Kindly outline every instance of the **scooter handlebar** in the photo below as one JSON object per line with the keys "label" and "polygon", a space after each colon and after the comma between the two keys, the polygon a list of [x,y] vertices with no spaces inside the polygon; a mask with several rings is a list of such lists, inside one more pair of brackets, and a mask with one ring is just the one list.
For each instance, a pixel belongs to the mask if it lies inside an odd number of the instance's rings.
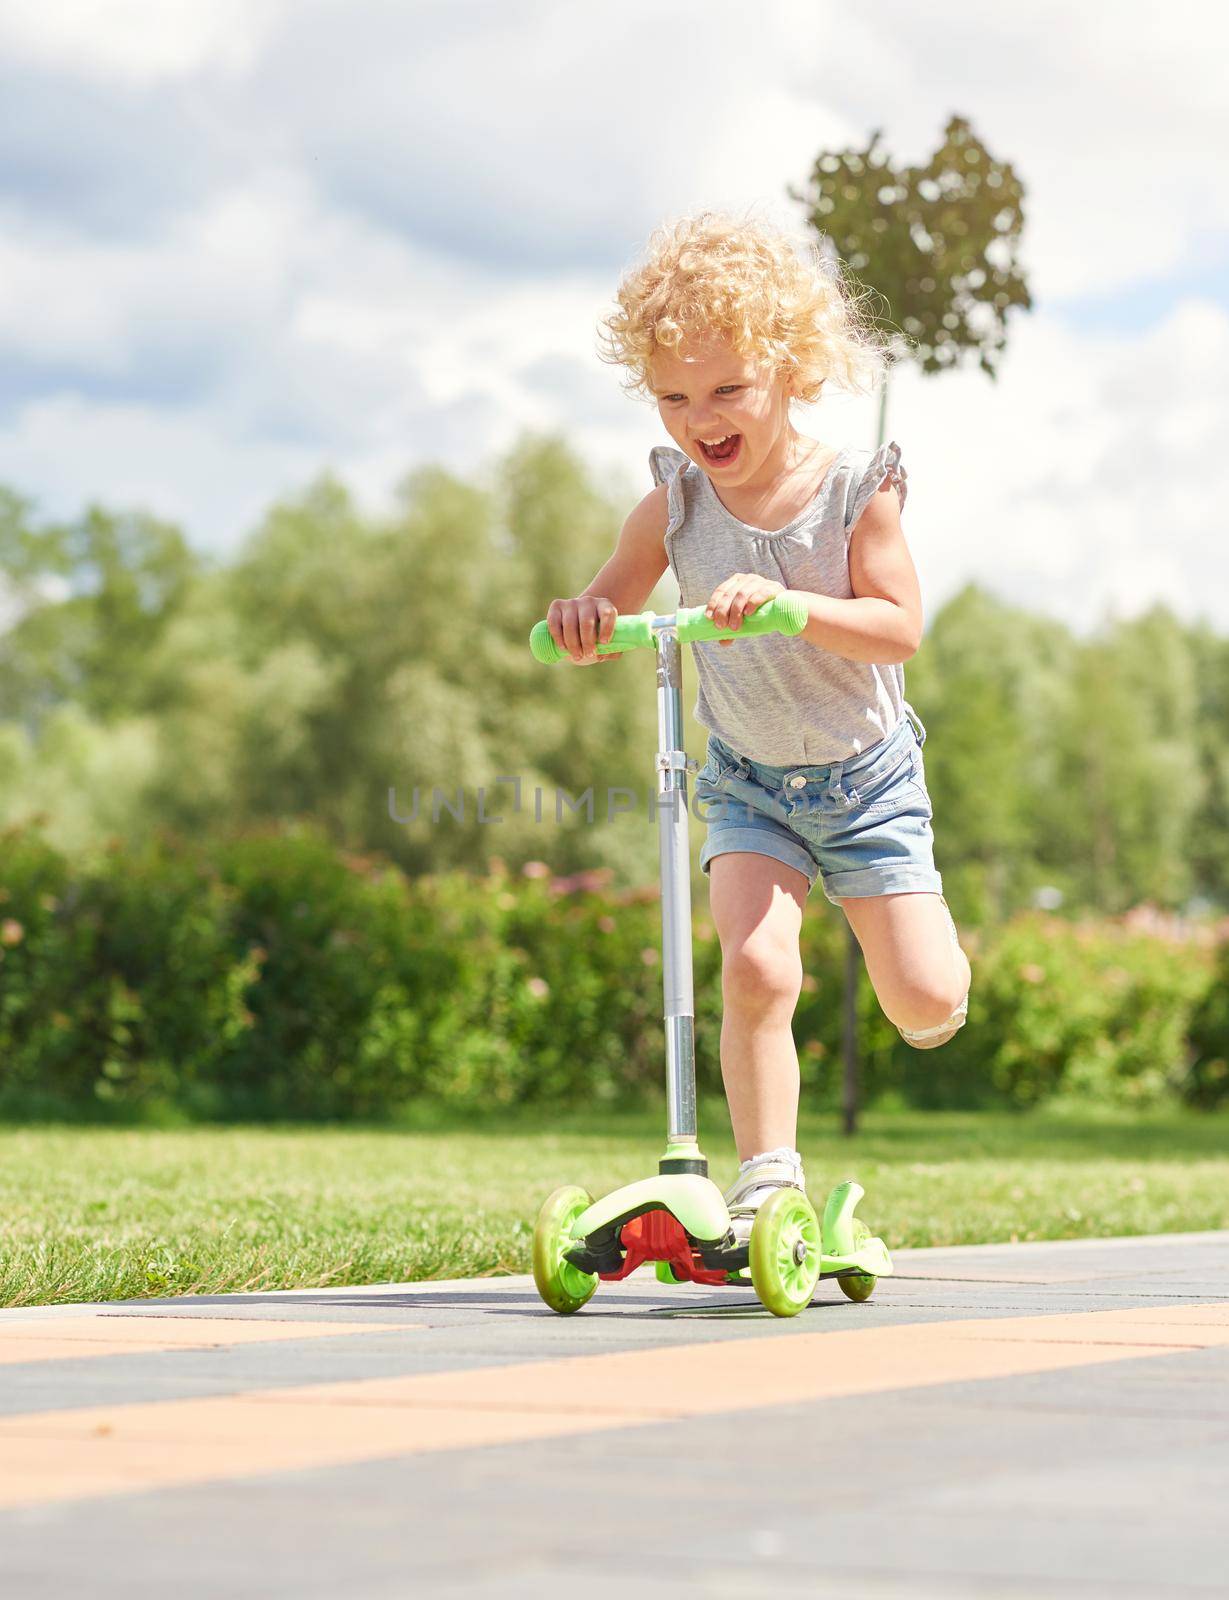
{"label": "scooter handlebar", "polygon": [[[707,617],[703,606],[679,609],[674,615],[676,632],[680,642],[691,643],[727,638],[738,639],[772,633],[793,636],[801,632],[809,619],[806,598],[799,592],[786,590],[775,595],[752,612],[744,615],[739,628],[721,627]],[[596,644],[596,654],[603,655],[639,648],[655,648],[654,612],[648,611],[639,614],[622,616],[616,619],[610,641]],[[544,619],[535,624],[530,636],[530,647],[535,658],[542,664],[553,664],[569,657],[569,652],[557,644],[550,631],[548,622]]]}

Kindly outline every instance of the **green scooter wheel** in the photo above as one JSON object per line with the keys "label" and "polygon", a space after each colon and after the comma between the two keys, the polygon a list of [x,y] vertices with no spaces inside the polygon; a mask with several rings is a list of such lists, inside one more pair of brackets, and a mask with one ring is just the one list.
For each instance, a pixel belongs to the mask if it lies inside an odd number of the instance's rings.
{"label": "green scooter wheel", "polygon": [[810,1303],[822,1265],[822,1246],[819,1220],[804,1192],[793,1188],[781,1188],[770,1194],[755,1214],[750,1237],[749,1262],[752,1283],[760,1300],[772,1314],[782,1317],[795,1315]]}
{"label": "green scooter wheel", "polygon": [[571,1242],[571,1224],[592,1202],[592,1197],[580,1186],[562,1186],[554,1191],[543,1204],[535,1226],[532,1251],[533,1275],[539,1294],[548,1307],[564,1316],[580,1309],[592,1296],[599,1281],[596,1274],[585,1273],[564,1258],[563,1251]]}
{"label": "green scooter wheel", "polygon": [[[838,1285],[845,1296],[854,1302],[863,1302],[870,1298],[878,1281],[876,1276],[865,1273],[848,1273],[837,1277]],[[866,1223],[855,1217],[853,1221],[854,1249],[858,1251],[871,1236],[870,1230]]]}

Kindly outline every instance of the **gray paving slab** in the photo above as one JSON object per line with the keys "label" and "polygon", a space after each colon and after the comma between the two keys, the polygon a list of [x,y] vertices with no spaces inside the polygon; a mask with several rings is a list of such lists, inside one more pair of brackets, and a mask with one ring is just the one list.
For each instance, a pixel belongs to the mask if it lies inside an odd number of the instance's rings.
{"label": "gray paving slab", "polygon": [[[1037,1412],[1034,1392],[1013,1395],[1014,1381],[989,1385],[977,1399],[894,1396],[742,1415],[735,1430],[725,1418],[440,1457],[299,1474],[12,1516],[4,1528],[5,1567],[35,1594],[65,1592],[86,1574],[116,1573],[114,1592],[196,1595],[393,1595],[424,1585],[441,1594],[568,1593],[603,1576],[629,1593],[764,1593],[779,1583],[813,1594],[1163,1594],[1224,1592],[1224,1532],[1212,1509],[1224,1483],[1226,1426],[1193,1420],[1175,1429],[1163,1408],[1142,1427],[1138,1417],[1088,1416],[1073,1395],[1058,1414]],[[1162,1362],[1179,1370],[1193,1359],[1182,1355]]]}
{"label": "gray paving slab", "polygon": [[897,1252],[898,1274],[881,1282],[872,1301],[853,1306],[829,1283],[805,1318],[783,1323],[767,1316],[751,1293],[735,1289],[659,1288],[644,1273],[623,1284],[605,1286],[579,1317],[560,1320],[544,1308],[529,1277],[119,1302],[103,1307],[38,1308],[0,1313],[0,1325],[69,1315],[266,1321],[367,1322],[383,1330],[361,1340],[287,1342],[216,1350],[181,1350],[10,1366],[0,1370],[0,1416],[63,1407],[234,1392],[236,1387],[270,1388],[555,1359],[565,1355],[754,1337],[784,1338],[793,1333],[989,1317],[1119,1308],[1175,1300],[1223,1299],[1229,1291],[1229,1233]]}
{"label": "gray paving slab", "polygon": [[[248,1477],[0,1512],[3,1591],[34,1600],[71,1594],[105,1597],[326,1596],[376,1600],[423,1591],[448,1596],[759,1595],[781,1586],[820,1596],[1153,1596],[1229,1591],[1229,1541],[1222,1507],[1229,1484],[1229,1348],[1222,1346],[847,1397],[833,1397],[534,1440]],[[0,1365],[0,1413],[20,1414],[493,1367],[595,1354],[759,1341],[766,1363],[798,1335],[925,1327],[929,1324],[1229,1303],[1229,1233],[898,1253],[899,1274],[859,1307],[822,1285],[823,1303],[787,1323],[769,1318],[741,1291],[660,1288],[647,1276],[602,1289],[582,1315],[561,1320],[544,1311],[526,1278],[403,1285],[0,1313],[0,1327],[70,1316],[371,1322],[379,1331],[343,1337]]]}

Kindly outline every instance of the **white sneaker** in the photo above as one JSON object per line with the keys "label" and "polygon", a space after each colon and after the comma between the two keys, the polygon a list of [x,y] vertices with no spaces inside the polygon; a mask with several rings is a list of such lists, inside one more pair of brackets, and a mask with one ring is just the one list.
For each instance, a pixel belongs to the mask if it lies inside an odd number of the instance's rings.
{"label": "white sneaker", "polygon": [[740,1164],[739,1175],[724,1195],[731,1217],[731,1225],[740,1246],[748,1243],[756,1211],[772,1191],[784,1187],[806,1190],[800,1153],[784,1147],[759,1154]]}

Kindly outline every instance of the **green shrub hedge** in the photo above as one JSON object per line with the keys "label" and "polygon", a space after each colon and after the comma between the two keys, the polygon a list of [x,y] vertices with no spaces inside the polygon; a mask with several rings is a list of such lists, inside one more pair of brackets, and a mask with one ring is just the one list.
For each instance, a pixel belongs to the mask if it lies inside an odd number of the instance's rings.
{"label": "green shrub hedge", "polygon": [[[101,1114],[162,1107],[190,1117],[375,1117],[421,1101],[476,1108],[526,1102],[622,1104],[659,1091],[663,1070],[658,890],[611,893],[603,871],[558,880],[539,862],[513,876],[495,861],[487,877],[452,874],[410,880],[385,861],[343,853],[309,829],[297,827],[192,843],[161,835],[136,854],[113,849],[89,863],[68,862],[32,828],[0,834],[0,1110]],[[1209,1107],[1229,1095],[1228,948],[1167,940],[1108,922],[1093,925],[1028,914],[983,937],[965,936],[975,970],[968,1026],[941,1050],[913,1052],[884,1018],[864,977],[859,998],[865,1095],[920,1106],[1033,1105],[1059,1095],[1140,1105],[1175,1096]],[[843,919],[825,906],[804,921],[804,987],[794,1027],[810,1103],[836,1103],[839,1069]],[[694,937],[699,1088],[719,1094],[720,952],[706,908],[696,910]]]}

